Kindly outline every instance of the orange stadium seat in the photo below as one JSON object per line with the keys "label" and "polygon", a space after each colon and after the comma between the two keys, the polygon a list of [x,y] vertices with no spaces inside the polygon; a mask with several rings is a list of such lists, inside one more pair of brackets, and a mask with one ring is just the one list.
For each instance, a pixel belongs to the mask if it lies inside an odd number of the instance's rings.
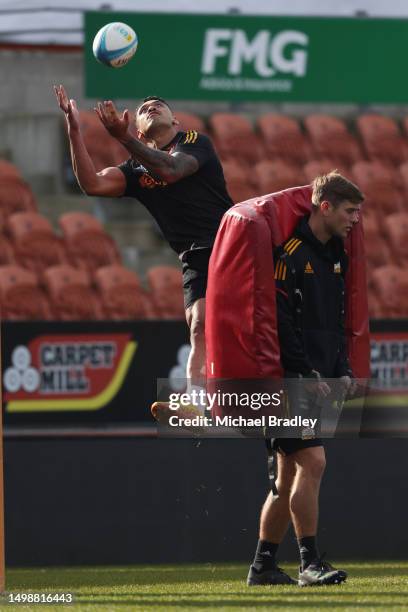
{"label": "orange stadium seat", "polygon": [[382,309],[381,304],[375,293],[369,285],[368,290],[368,303],[369,315],[371,319],[376,319],[381,318],[382,314]]}
{"label": "orange stadium seat", "polygon": [[178,130],[186,131],[190,129],[202,133],[206,133],[206,128],[203,120],[198,116],[194,114],[182,112],[174,111],[174,115],[179,122]]}
{"label": "orange stadium seat", "polygon": [[66,248],[68,257],[73,265],[84,268],[91,273],[98,268],[103,266],[121,263],[121,257],[115,242],[104,230],[99,221],[86,213],[75,212],[71,213],[66,213],[60,217],[59,223],[64,235]]}
{"label": "orange stadium seat", "polygon": [[1,317],[6,320],[49,320],[51,316],[50,306],[46,296],[38,286],[37,279],[34,273],[15,265],[7,265],[5,266],[0,266],[0,299]]}
{"label": "orange stadium seat", "polygon": [[350,171],[347,167],[339,163],[332,159],[327,158],[323,158],[318,160],[312,160],[307,163],[303,167],[303,172],[307,183],[311,183],[317,176],[328,173],[333,170],[338,170],[341,174],[350,179],[351,175]]}
{"label": "orange stadium seat", "polygon": [[95,217],[89,213],[77,211],[73,211],[62,215],[59,219],[59,224],[66,238],[70,238],[75,236],[82,231],[98,231],[104,234],[104,228],[100,221]]}
{"label": "orange stadium seat", "polygon": [[183,319],[185,316],[184,307],[183,290],[182,275],[179,269],[169,266],[157,266],[149,269],[147,273],[147,277],[151,292],[153,302],[159,317],[167,319]]}
{"label": "orange stadium seat", "polygon": [[9,239],[2,234],[0,234],[0,266],[11,264],[15,264],[15,259],[14,250],[12,245]]}
{"label": "orange stadium seat", "polygon": [[34,196],[28,184],[21,180],[13,177],[1,178],[0,202],[0,210],[2,211],[4,218],[16,212],[29,211],[36,211],[37,208]]}
{"label": "orange stadium seat", "polygon": [[105,314],[109,319],[120,320],[124,320],[154,318],[155,314],[152,304],[148,296],[141,286],[137,275],[133,272],[119,265],[113,265],[97,269],[95,276],[95,283],[100,294]]}
{"label": "orange stadium seat", "polygon": [[100,302],[96,293],[91,289],[88,275],[85,270],[80,270],[68,265],[56,265],[48,268],[44,273],[44,279],[46,288],[51,302],[53,314],[57,320],[91,320],[103,318],[102,308]]}
{"label": "orange stadium seat", "polygon": [[314,114],[309,116],[305,119],[304,123],[308,133],[315,153],[318,156],[331,158],[337,163],[349,165],[361,159],[362,155],[360,147],[357,141],[348,131],[346,124],[340,119],[332,116],[321,114]]}
{"label": "orange stadium seat", "polygon": [[384,222],[384,232],[386,237],[396,265],[403,266],[407,266],[408,262],[408,212],[403,212],[401,213],[397,213],[387,216]]}
{"label": "orange stadium seat", "polygon": [[393,264],[393,260],[390,249],[385,239],[380,235],[375,239],[377,240],[365,241],[365,248],[366,250],[365,255],[367,260],[367,264],[368,268],[372,271],[376,268],[384,265]]}
{"label": "orange stadium seat", "polygon": [[352,168],[352,174],[355,182],[365,195],[366,199],[365,207],[368,208],[372,206],[376,208],[379,213],[388,214],[401,211],[404,205],[404,200],[401,177],[398,172],[391,167],[384,164],[377,160],[369,162],[363,161],[355,163]]}
{"label": "orange stadium seat", "polygon": [[253,163],[261,159],[264,153],[264,147],[261,138],[254,131],[251,122],[243,116],[231,113],[215,113],[210,117],[209,122],[213,136],[214,144],[218,152],[221,157],[228,157],[232,156],[247,163]]}
{"label": "orange stadium seat", "polygon": [[408,158],[408,144],[402,137],[398,126],[392,118],[383,116],[378,114],[365,114],[357,118],[356,124],[363,143],[364,149],[369,159],[381,159],[390,163],[400,163]]}
{"label": "orange stadium seat", "polygon": [[380,305],[381,317],[386,317],[399,318],[408,316],[408,279],[407,272],[394,265],[382,266],[373,271],[371,278],[371,288],[377,297]]}
{"label": "orange stadium seat", "polygon": [[251,170],[249,169],[247,165],[238,163],[234,158],[231,158],[222,162],[223,169],[228,191],[235,204],[257,196],[257,192],[254,186]]}
{"label": "orange stadium seat", "polygon": [[9,178],[23,181],[23,178],[20,172],[16,166],[10,162],[4,159],[0,159],[0,176],[1,180]]}
{"label": "orange stadium seat", "polygon": [[301,185],[305,183],[305,179],[301,168],[289,164],[281,160],[265,161],[257,163],[254,169],[254,173],[257,180],[258,189],[259,193],[266,194],[280,191],[284,189]]}
{"label": "orange stadium seat", "polygon": [[25,268],[29,269],[40,275],[47,267],[65,262],[66,258],[64,246],[60,237],[56,236],[50,223],[46,218],[37,213],[31,212],[12,214],[7,221],[6,228],[8,234],[11,238],[13,243],[16,261]]}
{"label": "orange stadium seat", "polygon": [[408,212],[408,162],[405,162],[399,166],[399,174],[401,178],[402,182],[402,185],[405,192],[405,197],[404,199],[405,203],[404,207]]}
{"label": "orange stadium seat", "polygon": [[262,116],[258,119],[257,124],[263,139],[268,157],[276,157],[284,159],[291,163],[302,164],[306,162],[310,159],[311,151],[311,147],[307,138],[302,132],[299,124],[295,119],[282,115],[273,113],[269,113]]}

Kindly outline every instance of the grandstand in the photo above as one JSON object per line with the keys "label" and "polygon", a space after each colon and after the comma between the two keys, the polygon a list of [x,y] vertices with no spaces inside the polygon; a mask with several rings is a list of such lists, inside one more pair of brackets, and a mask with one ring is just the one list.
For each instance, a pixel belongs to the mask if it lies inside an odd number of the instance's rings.
{"label": "grandstand", "polygon": [[[375,112],[366,112],[344,119],[324,113],[312,113],[301,118],[274,112],[255,115],[227,112],[209,112],[206,116],[180,111],[181,129],[197,128],[211,136],[223,163],[226,181],[234,202],[239,202],[296,185],[310,183],[317,174],[337,168],[346,176],[357,183],[366,195],[363,211],[367,257],[370,314],[372,318],[401,318],[407,315],[406,295],[408,279],[403,268],[407,261],[406,244],[408,221],[408,116],[401,120]],[[156,267],[150,261],[173,268],[177,263],[158,235],[153,225],[133,204],[131,213],[123,207],[117,218],[105,211],[107,232],[95,216],[85,212],[71,212],[73,207],[84,211],[84,196],[72,194],[73,187],[71,179],[61,185],[61,195],[40,192],[36,197],[19,169],[12,161],[2,158],[0,162],[0,176],[3,186],[0,201],[1,234],[0,259],[3,266],[13,264],[28,269],[36,275],[38,284],[42,287],[42,275],[48,266],[65,263],[87,271],[90,284],[96,286],[95,273],[102,267],[122,263],[135,274],[135,282],[145,293],[135,296],[134,311],[147,318],[173,315],[182,319],[182,305],[153,308],[154,297],[150,295],[147,280]],[[124,161],[127,157],[126,151],[108,134],[94,114],[86,110],[81,112],[81,120],[88,149],[98,170]],[[59,155],[66,161],[67,150],[62,142]],[[98,319],[105,317],[101,307],[94,316]],[[145,304],[150,300],[150,307],[137,306],[141,298]],[[399,307],[390,305],[390,294]],[[52,227],[52,221],[60,226],[59,232]],[[6,318],[13,316],[7,311]]]}

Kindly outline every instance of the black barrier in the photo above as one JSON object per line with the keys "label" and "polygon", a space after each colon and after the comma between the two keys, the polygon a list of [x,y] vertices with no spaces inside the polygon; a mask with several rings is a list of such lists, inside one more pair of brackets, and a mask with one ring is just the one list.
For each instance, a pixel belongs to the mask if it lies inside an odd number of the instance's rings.
{"label": "black barrier", "polygon": [[90,424],[153,423],[149,408],[156,397],[156,376],[172,377],[185,370],[185,362],[189,351],[187,326],[183,321],[146,321],[140,322],[2,322],[3,410],[5,425],[16,426],[40,425],[55,426],[74,424],[85,426]]}
{"label": "black barrier", "polygon": [[[184,378],[186,362],[189,350],[187,326],[184,321],[132,321],[128,322],[2,322],[3,409],[5,426],[43,427],[74,426],[79,428],[101,426],[152,424],[149,407],[157,397],[157,379],[166,379],[175,391],[179,391],[177,380]],[[408,389],[408,320],[378,320],[371,323],[371,380],[377,380],[384,390],[401,399],[400,405],[393,406],[395,420],[387,418],[387,423],[392,425],[391,435],[395,435],[393,422],[399,421],[401,408],[405,418]],[[374,406],[363,417],[363,430],[369,435],[380,435],[386,424],[379,417]]]}
{"label": "black barrier", "polygon": [[[259,525],[259,512],[268,490],[265,447],[261,440],[204,440],[200,443],[189,440],[128,439],[95,439],[29,440],[5,441],[5,473],[6,561],[8,566],[25,566],[175,563],[243,561],[242,582],[246,579],[247,569],[253,557]],[[319,540],[321,548],[337,559],[406,559],[407,539],[405,527],[408,508],[408,492],[406,484],[406,459],[408,440],[328,440],[326,444],[328,463],[320,497]],[[280,560],[298,560],[298,548],[291,530],[279,550]],[[182,576],[183,568],[175,575]]]}

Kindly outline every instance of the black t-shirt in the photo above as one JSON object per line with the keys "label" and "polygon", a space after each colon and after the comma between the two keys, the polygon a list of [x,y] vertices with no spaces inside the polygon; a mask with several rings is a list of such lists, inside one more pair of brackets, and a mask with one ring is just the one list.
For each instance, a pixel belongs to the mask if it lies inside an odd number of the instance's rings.
{"label": "black t-shirt", "polygon": [[209,138],[192,130],[185,132],[180,131],[168,145],[162,149],[170,153],[181,152],[194,156],[200,166],[195,173],[171,184],[156,179],[140,164],[130,158],[119,166],[126,178],[127,185],[124,196],[136,197],[145,205],[155,219],[171,247],[179,254],[194,249],[212,247],[221,219],[225,212],[233,203],[227,191],[222,167]]}

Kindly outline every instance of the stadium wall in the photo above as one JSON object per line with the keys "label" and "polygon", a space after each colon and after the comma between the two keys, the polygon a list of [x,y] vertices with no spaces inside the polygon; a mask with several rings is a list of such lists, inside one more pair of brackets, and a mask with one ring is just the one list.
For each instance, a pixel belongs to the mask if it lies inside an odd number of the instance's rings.
{"label": "stadium wall", "polygon": [[[268,488],[263,443],[258,440],[220,440],[216,441],[168,440],[139,438],[101,439],[45,439],[41,441],[25,439],[7,439],[5,447],[6,527],[6,554],[8,566],[34,566],[80,564],[185,563],[191,562],[250,561],[257,538],[258,514]],[[407,538],[405,526],[408,504],[405,463],[408,440],[333,440],[327,442],[328,464],[321,495],[320,546],[334,559],[406,558]],[[288,535],[279,557],[283,560],[295,560],[297,556],[293,535]]]}

